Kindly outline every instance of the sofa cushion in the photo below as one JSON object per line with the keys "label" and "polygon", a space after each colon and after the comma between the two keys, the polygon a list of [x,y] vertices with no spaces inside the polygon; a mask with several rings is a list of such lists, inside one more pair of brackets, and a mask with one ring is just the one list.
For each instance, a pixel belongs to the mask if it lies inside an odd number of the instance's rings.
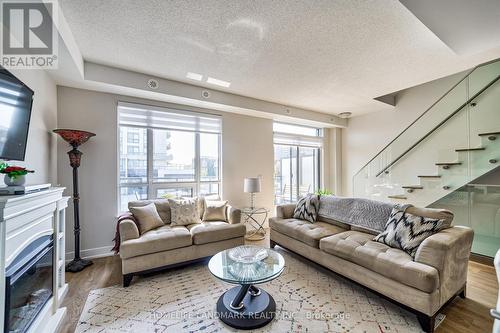
{"label": "sofa cushion", "polygon": [[120,258],[129,258],[141,255],[149,254],[188,246],[192,245],[191,235],[188,229],[183,226],[163,226],[146,232],[136,239],[133,239],[122,242],[120,246]]}
{"label": "sofa cushion", "polygon": [[149,204],[141,207],[130,207],[130,211],[135,218],[137,222],[139,229],[140,234],[143,234],[148,231],[163,226],[164,224],[162,220],[157,211],[156,207],[153,202]]}
{"label": "sofa cushion", "polygon": [[154,203],[156,207],[158,213],[164,224],[170,224],[171,220],[171,213],[169,204],[167,199],[155,199],[151,200],[142,200],[132,201],[128,203],[128,208],[135,207],[142,207],[147,205],[151,203]]}
{"label": "sofa cushion", "polygon": [[227,205],[228,201],[217,201],[205,200],[205,207],[202,220],[203,222],[212,221],[227,221]]}
{"label": "sofa cushion", "polygon": [[433,267],[413,261],[412,257],[402,250],[393,248],[378,242],[372,241],[373,235],[357,231],[347,231],[345,232],[324,238],[320,242],[320,249],[325,252],[336,256],[357,264],[401,283],[415,288],[428,293],[431,293],[439,287],[439,278],[438,271]]}
{"label": "sofa cushion", "polygon": [[220,221],[213,221],[209,222],[203,222],[199,224],[194,224],[187,226],[192,236],[193,244],[203,244],[225,240],[244,236],[246,232],[246,228],[244,224],[230,224],[226,222]]}
{"label": "sofa cushion", "polygon": [[290,237],[316,248],[319,248],[319,242],[322,238],[346,231],[347,230],[338,226],[323,222],[319,222],[311,223],[303,220],[293,219],[285,219],[271,218],[269,223],[271,228]]}

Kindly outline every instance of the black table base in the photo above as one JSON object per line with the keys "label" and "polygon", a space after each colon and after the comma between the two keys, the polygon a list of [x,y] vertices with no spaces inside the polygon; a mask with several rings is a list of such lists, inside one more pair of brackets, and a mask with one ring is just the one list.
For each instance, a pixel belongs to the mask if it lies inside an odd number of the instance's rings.
{"label": "black table base", "polygon": [[224,323],[234,328],[248,330],[262,327],[272,321],[276,313],[276,304],[272,296],[263,290],[252,285],[241,285],[233,288],[225,292],[219,299],[217,303],[217,314]]}

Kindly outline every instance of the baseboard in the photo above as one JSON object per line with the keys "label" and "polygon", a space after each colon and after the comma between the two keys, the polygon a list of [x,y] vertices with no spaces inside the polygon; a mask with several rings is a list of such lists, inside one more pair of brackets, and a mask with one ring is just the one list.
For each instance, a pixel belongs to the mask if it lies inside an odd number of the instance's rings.
{"label": "baseboard", "polygon": [[494,267],[494,258],[487,256],[479,254],[473,253],[471,253],[470,258],[470,260],[476,262],[490,266]]}
{"label": "baseboard", "polygon": [[[112,246],[107,246],[103,247],[89,249],[85,249],[80,252],[82,258],[88,259],[92,259],[106,257],[116,255],[110,250],[114,247]],[[72,252],[66,252],[66,262],[67,262],[71,261],[74,257],[74,251],[70,251]]]}

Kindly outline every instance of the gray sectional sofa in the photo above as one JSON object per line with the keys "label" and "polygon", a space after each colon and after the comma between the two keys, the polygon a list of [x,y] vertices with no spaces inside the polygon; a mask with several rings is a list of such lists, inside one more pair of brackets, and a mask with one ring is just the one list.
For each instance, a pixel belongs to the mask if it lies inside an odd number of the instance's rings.
{"label": "gray sectional sofa", "polygon": [[[143,200],[130,202],[128,207],[144,206],[153,202],[164,224],[160,227],[146,232],[141,235],[135,222],[130,219],[124,219],[119,223],[120,241],[120,248],[119,252],[122,263],[123,284],[125,288],[130,285],[133,276],[183,264],[211,256],[223,250],[238,246],[243,245],[246,229],[245,225],[240,223],[241,217],[241,210],[227,206],[227,221],[214,221],[184,226],[170,226],[170,209],[168,201],[164,199],[156,200]],[[200,207],[200,216],[203,216],[203,207]]]}
{"label": "gray sectional sofa", "polygon": [[[415,313],[424,330],[432,333],[434,329],[435,317],[443,307],[457,296],[465,297],[468,263],[474,231],[467,227],[451,226],[425,239],[420,245],[414,258],[402,250],[372,240],[382,230],[375,230],[366,227],[366,223],[357,224],[356,220],[382,219],[388,210],[392,210],[392,204],[384,203],[363,199],[347,199],[345,205],[340,202],[340,214],[335,210],[321,209],[325,204],[321,196],[318,221],[313,223],[293,218],[295,204],[277,206],[277,216],[270,219],[270,230],[271,247],[278,245],[303,256],[310,260],[363,286]],[[453,215],[449,211],[411,207],[413,215],[442,219],[452,219]],[[339,222],[339,215],[344,220]],[[384,221],[390,216],[389,212]]]}

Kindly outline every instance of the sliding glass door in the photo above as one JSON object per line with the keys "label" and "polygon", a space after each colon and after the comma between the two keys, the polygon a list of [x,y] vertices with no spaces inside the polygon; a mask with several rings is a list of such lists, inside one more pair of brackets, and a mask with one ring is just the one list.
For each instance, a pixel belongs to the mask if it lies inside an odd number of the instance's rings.
{"label": "sliding glass door", "polygon": [[284,203],[295,202],[302,196],[308,193],[315,192],[319,187],[320,161],[320,148],[286,145],[274,144],[275,190],[275,204],[280,204]]}

